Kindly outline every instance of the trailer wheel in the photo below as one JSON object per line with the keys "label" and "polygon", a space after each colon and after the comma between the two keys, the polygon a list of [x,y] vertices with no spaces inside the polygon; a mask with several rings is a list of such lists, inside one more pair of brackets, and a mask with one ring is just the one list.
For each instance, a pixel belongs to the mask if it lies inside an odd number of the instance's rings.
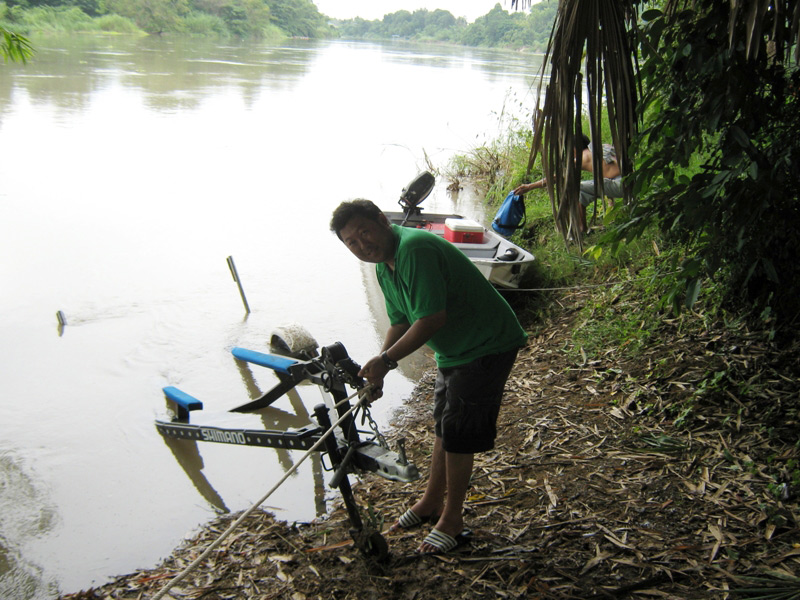
{"label": "trailer wheel", "polygon": [[301,325],[293,323],[276,328],[272,333],[270,340],[271,350],[277,354],[285,355],[294,358],[302,360],[308,360],[317,356],[318,343],[308,331]]}
{"label": "trailer wheel", "polygon": [[389,546],[382,534],[376,531],[370,534],[366,539],[362,552],[370,558],[380,561],[384,561],[389,556]]}

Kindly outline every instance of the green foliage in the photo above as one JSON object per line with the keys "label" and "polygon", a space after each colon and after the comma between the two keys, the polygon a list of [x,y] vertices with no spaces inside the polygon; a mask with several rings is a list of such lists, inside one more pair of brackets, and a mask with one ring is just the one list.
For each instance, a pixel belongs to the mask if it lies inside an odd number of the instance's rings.
{"label": "green foliage", "polygon": [[[683,305],[691,307],[700,295],[702,282],[714,277],[722,283],[726,302],[746,303],[762,311],[769,306],[791,320],[800,309],[797,286],[800,273],[795,251],[800,241],[800,137],[800,76],[798,70],[770,57],[765,46],[756,58],[746,58],[744,41],[727,51],[730,3],[708,1],[692,4],[692,9],[668,14],[650,10],[645,16],[642,72],[646,91],[645,124],[633,153],[638,159],[632,183],[636,201],[619,216],[611,246],[639,237],[651,223],[657,223],[668,241],[688,250],[680,262],[669,266],[679,272],[668,294],[676,311]],[[744,24],[737,28],[734,39],[746,40]],[[773,10],[766,18],[776,18]]]}
{"label": "green foliage", "polygon": [[183,32],[192,35],[203,36],[211,34],[218,36],[224,36],[228,34],[228,28],[225,22],[220,16],[198,11],[192,11],[182,19]]}
{"label": "green foliage", "polygon": [[[33,48],[27,38],[18,33],[0,26],[0,56],[2,56],[4,61],[10,60],[24,63],[29,58],[34,54]],[[0,17],[5,11],[5,5],[0,4]]]}
{"label": "green foliage", "polygon": [[472,46],[487,46],[491,47],[502,46],[521,46],[524,28],[524,16],[519,13],[511,14],[501,8],[500,4],[496,4],[494,8],[484,16],[479,18],[470,26],[466,29],[462,37],[462,43]]}
{"label": "green foliage", "polygon": [[425,9],[419,9],[412,13],[404,10],[385,15],[381,21],[369,21],[359,18],[339,22],[336,27],[340,37],[363,39],[386,39],[397,37],[408,39],[427,40],[434,39],[442,41],[458,41],[459,32],[466,24],[463,19],[459,20],[447,11],[441,10],[429,11]]}
{"label": "green foliage", "polygon": [[[554,1],[540,3],[531,7],[530,14],[516,13],[510,14],[497,5],[474,24],[469,24],[462,18],[456,18],[449,11],[420,9],[413,12],[403,10],[387,15],[380,21],[369,21],[359,18],[337,22],[335,32],[311,0],[9,0],[7,4],[20,14],[31,29],[45,31],[110,31],[119,26],[121,32],[130,32],[132,22],[141,30],[152,34],[177,33],[196,35],[234,36],[278,40],[286,36],[316,38],[333,36],[364,39],[388,39],[399,37],[406,39],[439,41],[481,46],[527,47],[537,51],[544,51],[557,5]],[[108,17],[97,23],[92,23],[91,18]],[[125,20],[109,18],[115,14]]]}
{"label": "green foliage", "polygon": [[187,0],[107,0],[109,12],[123,16],[135,22],[139,28],[148,33],[159,34],[171,31],[180,31],[182,19],[190,13],[189,5]]}
{"label": "green foliage", "polygon": [[330,33],[325,19],[310,0],[29,0],[24,3],[11,1],[12,10],[4,12],[28,29],[45,32],[112,31],[123,33],[142,31],[153,34],[171,33],[197,35],[234,36],[278,41],[288,35],[311,38],[326,36]]}
{"label": "green foliage", "polygon": [[78,8],[84,13],[90,16],[97,16],[105,13],[104,0],[7,0],[6,5],[13,7],[17,7],[21,9],[42,8],[55,8],[59,9]]}
{"label": "green foliage", "polygon": [[312,38],[319,37],[319,33],[324,27],[324,18],[317,10],[316,6],[309,0],[266,0],[272,15],[272,22],[281,29],[291,36]]}
{"label": "green foliage", "polygon": [[[614,268],[614,275],[618,283],[599,286],[589,302],[582,309],[579,325],[574,328],[573,341],[587,360],[601,358],[611,351],[624,351],[627,356],[635,356],[651,342],[665,316],[657,303],[641,302],[641,298],[651,298],[658,294],[662,282],[651,265],[638,271],[622,267]],[[641,257],[637,257],[629,264],[642,264]],[[594,267],[595,272],[603,272],[596,263]]]}
{"label": "green foliage", "polygon": [[51,7],[41,7],[24,11],[21,22],[29,29],[50,33],[63,32],[82,32],[91,31],[95,29],[91,18],[78,8],[70,7],[55,8]]}
{"label": "green foliage", "polygon": [[282,42],[287,37],[285,32],[273,24],[268,24],[260,31],[260,39],[265,43],[274,45]]}
{"label": "green foliage", "polygon": [[126,18],[119,15],[104,15],[93,20],[93,24],[96,29],[103,32],[124,33],[132,34],[141,32],[134,22]]}
{"label": "green foliage", "polygon": [[385,15],[382,20],[368,21],[358,18],[337,22],[336,27],[340,37],[363,39],[387,39],[398,37],[403,39],[444,41],[472,46],[527,48],[537,52],[543,52],[547,45],[557,9],[557,1],[539,2],[531,7],[529,14],[504,11],[499,2],[486,14],[470,25],[462,18],[456,18],[450,12],[443,10],[430,11],[422,9],[411,12],[404,10]]}

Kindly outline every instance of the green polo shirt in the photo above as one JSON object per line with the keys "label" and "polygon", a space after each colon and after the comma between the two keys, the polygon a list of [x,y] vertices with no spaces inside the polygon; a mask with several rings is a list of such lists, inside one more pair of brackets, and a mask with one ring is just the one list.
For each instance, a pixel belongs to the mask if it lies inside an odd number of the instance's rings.
{"label": "green polo shirt", "polygon": [[465,364],[483,356],[499,353],[523,346],[528,338],[507,302],[462,252],[452,244],[435,234],[422,230],[391,225],[397,241],[394,272],[384,262],[376,265],[377,277],[385,298],[389,320],[392,325],[411,324],[421,318],[446,310],[447,323],[427,342],[434,351],[438,367],[443,368]]}

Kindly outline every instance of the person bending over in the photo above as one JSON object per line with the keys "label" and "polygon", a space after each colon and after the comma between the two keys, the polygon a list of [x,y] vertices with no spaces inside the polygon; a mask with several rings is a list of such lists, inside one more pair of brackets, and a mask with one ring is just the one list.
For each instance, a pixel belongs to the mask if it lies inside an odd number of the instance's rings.
{"label": "person bending over", "polygon": [[391,529],[406,529],[431,521],[434,527],[417,550],[423,553],[447,552],[458,546],[469,532],[464,528],[463,506],[472,472],[475,453],[488,451],[494,447],[497,420],[505,384],[520,348],[526,344],[527,336],[509,305],[466,256],[451,243],[430,232],[391,224],[381,210],[371,201],[360,199],[342,203],[333,213],[330,227],[351,253],[364,262],[374,264],[390,323],[380,353],[367,361],[359,373],[379,391],[387,374],[397,363],[425,344],[433,349],[438,367],[433,399],[434,443],[427,485],[422,497],[399,518]]}

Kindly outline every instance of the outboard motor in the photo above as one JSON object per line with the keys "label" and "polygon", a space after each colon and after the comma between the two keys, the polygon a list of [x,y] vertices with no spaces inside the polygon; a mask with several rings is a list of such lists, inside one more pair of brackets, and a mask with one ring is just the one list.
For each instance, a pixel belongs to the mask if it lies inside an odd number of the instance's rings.
{"label": "outboard motor", "polygon": [[423,171],[416,176],[402,191],[399,203],[402,208],[407,218],[412,214],[420,214],[420,210],[418,206],[431,192],[435,184],[435,179],[434,175],[427,171]]}

